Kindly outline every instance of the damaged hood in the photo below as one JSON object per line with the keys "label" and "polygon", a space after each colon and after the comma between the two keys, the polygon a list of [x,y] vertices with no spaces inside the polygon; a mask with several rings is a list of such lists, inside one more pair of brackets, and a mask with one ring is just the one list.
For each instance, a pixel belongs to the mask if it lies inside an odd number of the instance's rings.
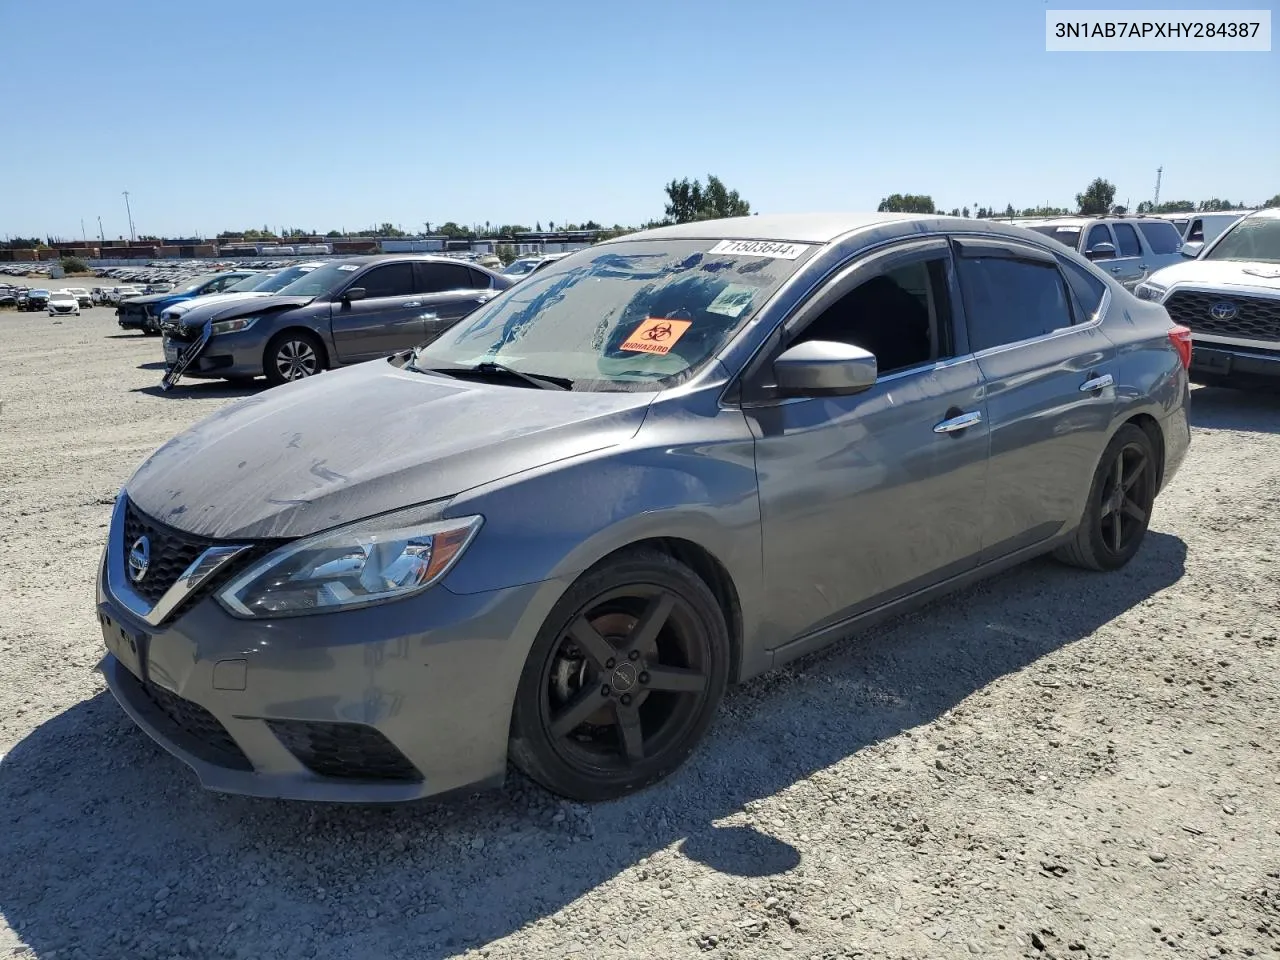
{"label": "damaged hood", "polygon": [[220,299],[205,303],[198,299],[189,302],[190,307],[177,318],[180,327],[186,332],[191,333],[200,330],[206,321],[230,319],[274,311],[293,309],[310,303],[316,298],[308,296],[297,296],[261,295],[249,293],[243,296],[247,298],[228,301]]}
{"label": "damaged hood", "polygon": [[161,447],[135,472],[123,491],[139,509],[165,524],[200,536],[232,540],[303,536],[392,510],[452,496],[470,488],[554,462],[616,445],[635,435],[654,394],[552,391],[460,380],[402,370],[380,359],[276,388],[226,407]]}

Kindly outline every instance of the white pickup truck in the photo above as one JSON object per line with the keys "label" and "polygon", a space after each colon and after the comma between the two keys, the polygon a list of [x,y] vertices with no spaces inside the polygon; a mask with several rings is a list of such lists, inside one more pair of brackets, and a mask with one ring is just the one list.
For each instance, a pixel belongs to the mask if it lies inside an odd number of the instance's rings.
{"label": "white pickup truck", "polygon": [[1162,303],[1175,322],[1191,328],[1193,340],[1193,357],[1189,373],[1193,383],[1244,388],[1267,385],[1280,388],[1280,208],[1270,208],[1243,216],[1204,248],[1190,247],[1191,260],[1158,270],[1136,287],[1137,297]]}

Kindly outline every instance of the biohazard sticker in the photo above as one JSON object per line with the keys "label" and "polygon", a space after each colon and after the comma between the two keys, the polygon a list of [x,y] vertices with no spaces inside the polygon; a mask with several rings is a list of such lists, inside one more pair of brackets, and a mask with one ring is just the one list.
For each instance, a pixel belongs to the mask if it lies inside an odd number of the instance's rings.
{"label": "biohazard sticker", "polygon": [[692,321],[666,318],[650,318],[643,321],[623,343],[620,349],[655,354],[667,354],[688,329],[692,325]]}

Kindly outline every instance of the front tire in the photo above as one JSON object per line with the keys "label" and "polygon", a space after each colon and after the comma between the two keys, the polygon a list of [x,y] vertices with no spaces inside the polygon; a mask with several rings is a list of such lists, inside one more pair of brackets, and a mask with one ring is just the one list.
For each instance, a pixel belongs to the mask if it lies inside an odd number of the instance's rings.
{"label": "front tire", "polygon": [[557,603],[536,638],[519,681],[513,713],[509,755],[515,766],[548,790],[577,801],[602,801],[620,797],[666,778],[685,761],[710,726],[729,678],[730,640],[722,611],[708,586],[687,567],[662,552],[639,549],[584,574]]}
{"label": "front tire", "polygon": [[1147,433],[1135,424],[1126,423],[1119,429],[1106,448],[1096,469],[1082,520],[1072,540],[1055,551],[1055,557],[1068,564],[1097,571],[1113,571],[1125,566],[1139,550],[1146,533],[1157,490],[1158,476],[1155,447]]}
{"label": "front tire", "polygon": [[268,344],[264,354],[264,373],[270,384],[279,385],[315,375],[325,369],[325,350],[318,337],[306,331],[298,330],[288,330],[276,335]]}

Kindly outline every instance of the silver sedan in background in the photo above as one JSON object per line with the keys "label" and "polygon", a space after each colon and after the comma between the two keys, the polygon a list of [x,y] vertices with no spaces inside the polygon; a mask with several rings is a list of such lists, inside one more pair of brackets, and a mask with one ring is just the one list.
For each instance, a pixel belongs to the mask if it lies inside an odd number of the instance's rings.
{"label": "silver sedan in background", "polygon": [[513,286],[421,348],[302,381],[230,405],[159,449],[124,486],[113,514],[97,594],[109,687],[135,721],[214,789],[266,796],[355,801],[402,800],[501,782],[509,760],[551,791],[586,801],[618,797],[673,773],[707,730],[726,687],[822,647],[870,623],[1044,552],[1097,572],[1122,568],[1141,547],[1155,498],[1188,453],[1189,333],[1081,257],[1038,233],[994,222],[929,216],[870,214],[754,217],[688,224],[626,236],[571,255]]}

